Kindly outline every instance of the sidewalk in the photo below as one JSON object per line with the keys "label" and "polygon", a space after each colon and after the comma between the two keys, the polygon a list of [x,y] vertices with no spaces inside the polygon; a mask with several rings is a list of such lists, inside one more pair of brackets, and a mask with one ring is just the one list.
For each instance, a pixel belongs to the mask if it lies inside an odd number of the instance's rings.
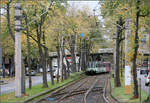
{"label": "sidewalk", "polygon": [[[0,89],[0,94],[4,94],[12,92],[14,92],[15,88],[15,79],[10,79],[8,82],[8,83],[1,85],[0,84],[1,91]],[[32,86],[42,83],[42,76],[32,76]],[[27,76],[26,78],[26,83],[25,84],[27,89],[29,85],[29,84],[28,80],[29,82],[29,78]],[[50,81],[50,74],[47,74],[47,80]]]}
{"label": "sidewalk", "polygon": [[[16,103],[23,103],[21,102],[28,103],[26,102],[32,100],[34,101],[41,98],[38,96],[45,95],[47,94],[44,94],[52,91],[57,88],[61,87],[67,84],[68,83],[70,83],[81,78],[83,75],[82,75],[83,73],[81,72],[79,73],[75,73],[71,75],[69,79],[65,80],[62,82],[56,83],[56,80],[55,83],[57,84],[53,85],[52,86],[51,82],[48,82],[49,87],[47,88],[42,88],[43,85],[41,84],[35,85],[37,86],[32,86],[32,88],[30,91],[27,87],[26,90],[26,94],[28,94],[21,97],[22,98],[17,98],[16,99],[15,94],[14,92],[6,94],[0,96],[0,100],[1,100],[0,102],[5,103],[11,103],[9,102]],[[35,100],[33,100],[34,98]]]}
{"label": "sidewalk", "polygon": [[[2,85],[7,84],[15,80],[15,79],[14,75],[13,77],[4,77],[6,78],[0,77],[0,85]],[[42,74],[37,73],[36,76],[41,76]],[[28,77],[29,76],[25,76],[26,80]],[[32,77],[34,77],[33,75]],[[47,72],[47,74],[48,74],[48,73]]]}
{"label": "sidewalk", "polygon": [[14,80],[16,78],[14,77],[4,77],[6,78],[1,77],[0,80],[0,85],[3,85],[3,83],[6,84]]}

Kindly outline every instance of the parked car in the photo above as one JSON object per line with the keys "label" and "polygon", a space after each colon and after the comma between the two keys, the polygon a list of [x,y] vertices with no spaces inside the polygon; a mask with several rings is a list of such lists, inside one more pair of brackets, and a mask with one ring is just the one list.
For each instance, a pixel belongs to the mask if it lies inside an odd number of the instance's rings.
{"label": "parked car", "polygon": [[48,66],[47,71],[48,72],[50,72],[50,68]]}
{"label": "parked car", "polygon": [[[57,77],[58,67],[59,66],[53,66],[53,76],[54,78]],[[59,76],[60,76],[60,75],[59,74]]]}
{"label": "parked car", "polygon": [[43,72],[43,68],[40,68],[39,71],[41,74]]}
{"label": "parked car", "polygon": [[[36,75],[36,71],[35,70],[31,70],[31,76],[35,76]],[[26,75],[29,76],[29,72],[27,72]]]}
{"label": "parked car", "polygon": [[146,69],[142,69],[141,71],[140,69],[140,74],[143,75],[148,74],[148,71]]}
{"label": "parked car", "polygon": [[150,72],[146,77],[146,81],[145,86],[150,86]]}
{"label": "parked car", "polygon": [[[41,74],[43,72],[43,68],[40,68],[39,71]],[[47,68],[47,72],[50,72],[50,68]]]}

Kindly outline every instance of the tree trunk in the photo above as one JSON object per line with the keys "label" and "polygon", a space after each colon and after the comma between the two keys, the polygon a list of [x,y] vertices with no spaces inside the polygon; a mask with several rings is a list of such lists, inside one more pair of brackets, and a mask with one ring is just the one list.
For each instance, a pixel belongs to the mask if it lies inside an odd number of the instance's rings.
{"label": "tree trunk", "polygon": [[5,68],[6,70],[5,65],[5,58],[4,56],[2,63],[3,68],[2,66],[3,70],[3,77],[4,79],[6,74],[5,73]]}
{"label": "tree trunk", "polygon": [[83,61],[85,61],[84,66],[85,70],[87,68],[88,58],[88,48],[87,39],[85,39],[84,48],[85,49],[84,52],[85,50],[84,57],[85,60]]}
{"label": "tree trunk", "polygon": [[81,52],[79,52],[79,59],[78,68],[78,72],[80,72],[81,68],[80,70],[81,67],[80,63],[81,65]]}
{"label": "tree trunk", "polygon": [[[36,33],[37,33],[38,47],[39,48],[40,60],[41,61],[42,69],[43,69],[43,72],[42,72],[43,73],[43,87],[48,87],[48,84],[47,84],[47,73],[46,73],[47,71],[46,71],[46,67],[45,67],[46,66],[46,61],[45,61],[45,54],[47,52],[47,50],[45,50],[45,48],[44,48],[45,53],[43,53],[42,46],[41,46],[41,35],[42,35],[42,30],[41,30],[42,28],[41,27],[42,26],[42,20],[41,20],[40,26],[37,24],[37,22],[36,22]],[[42,19],[42,18],[41,18]]]}
{"label": "tree trunk", "polygon": [[123,43],[121,43],[121,48],[120,53],[121,51],[120,57],[120,61],[121,73],[121,77],[123,77]]}
{"label": "tree trunk", "polygon": [[11,69],[10,76],[13,77],[14,75],[15,70],[14,63],[14,55],[11,59]]}
{"label": "tree trunk", "polygon": [[82,70],[84,70],[85,72],[86,66],[86,60],[87,62],[86,57],[86,51],[87,53],[86,48],[86,39],[84,39],[83,47],[82,48],[81,53],[82,51],[81,55],[82,55],[81,61],[82,67],[81,65]]}
{"label": "tree trunk", "polygon": [[59,83],[59,75],[60,63],[60,46],[58,46],[57,49],[57,55],[58,53],[57,59],[57,63],[58,67],[57,70],[58,68],[56,77],[57,79],[57,83]]}
{"label": "tree trunk", "polygon": [[[44,47],[44,51],[43,64],[44,68],[43,66],[43,71],[44,79],[45,83],[47,83],[47,62],[48,52],[48,48],[46,47],[45,36],[44,32],[45,34],[45,32],[43,30],[43,41]],[[46,88],[47,86],[48,88],[48,84],[46,84]]]}
{"label": "tree trunk", "polygon": [[135,35],[134,42],[136,46],[135,45],[134,52],[132,65],[133,67],[133,74],[134,88],[134,97],[138,98],[139,94],[138,91],[138,87],[137,74],[136,67],[137,69],[136,62],[137,56],[139,45],[139,41],[138,43],[139,38],[138,34],[139,26],[139,15],[140,11],[139,10],[139,6],[140,0],[137,0],[136,9],[137,9],[136,16],[136,20],[135,27],[136,25]]}
{"label": "tree trunk", "polygon": [[72,35],[71,38],[71,44],[70,42],[71,46],[70,44],[71,51],[72,63],[72,72],[76,72],[77,71],[76,68],[76,58],[75,51],[76,53],[75,49],[75,45],[76,43],[75,39],[75,35]]}
{"label": "tree trunk", "polygon": [[54,85],[54,83],[53,73],[52,64],[52,58],[49,58],[48,61],[49,66],[50,70],[50,72],[51,84]]}
{"label": "tree trunk", "polygon": [[84,42],[83,44],[81,39],[81,60],[80,58],[81,69],[83,72],[84,68]]}
{"label": "tree trunk", "polygon": [[26,93],[25,86],[25,69],[24,60],[22,56],[21,60],[22,58],[22,65],[21,63],[22,67],[22,78],[21,76],[22,82],[21,80],[22,84],[21,82],[22,86],[21,91],[24,95]]}
{"label": "tree trunk", "polygon": [[[2,67],[2,47],[1,42],[0,41],[0,68],[0,69],[4,69]],[[0,33],[2,32],[2,28],[0,25]],[[1,26],[2,21],[1,23],[2,19],[1,21],[1,15],[0,17],[0,24]],[[1,36],[0,34],[0,40],[1,41],[3,41],[2,40],[1,37]]]}
{"label": "tree trunk", "polygon": [[80,46],[79,55],[80,53],[79,58],[79,63],[78,68],[80,72],[82,70],[81,66],[82,68],[82,39],[80,37]]}
{"label": "tree trunk", "polygon": [[67,63],[67,61],[65,65],[64,61],[65,57],[65,51],[64,47],[65,43],[65,41],[62,37],[63,41],[61,42],[63,42],[62,51],[62,58],[63,56],[62,61],[63,65],[62,63],[63,67],[63,78],[61,78],[66,80],[67,78],[67,69],[66,71],[67,66],[66,68]]}
{"label": "tree trunk", "polygon": [[67,66],[67,71],[66,69],[67,75],[66,73],[67,77],[67,79],[70,75],[70,64],[68,60],[67,61],[67,57],[65,53],[64,54]]}
{"label": "tree trunk", "polygon": [[[119,52],[120,48],[119,50],[120,46],[118,42],[116,42],[116,65],[115,72],[116,74],[115,79],[115,83],[116,87],[120,87],[121,86],[120,77],[120,66],[119,68],[120,60],[119,62],[120,58],[119,60],[120,56],[120,50]],[[117,39],[117,41],[118,41],[118,40]]]}
{"label": "tree trunk", "polygon": [[31,72],[31,57],[30,59],[31,50],[30,45],[31,47],[30,42],[29,33],[29,29],[27,25],[28,23],[28,19],[26,14],[24,12],[25,18],[26,29],[27,35],[27,44],[28,54],[27,61],[28,65],[29,79],[29,89],[33,88],[32,87],[32,83]]}
{"label": "tree trunk", "polygon": [[[115,85],[116,87],[120,87],[121,86],[120,77],[120,70],[119,65],[120,61],[119,63],[120,58],[119,60],[120,55],[119,57],[120,53],[119,49],[120,51],[119,47],[120,49],[119,35],[120,31],[120,27],[118,25],[120,25],[120,24],[117,20],[117,24],[118,24],[116,27],[117,28],[116,32],[115,36],[116,34],[115,41],[115,59],[114,64],[115,62],[114,66],[115,72]],[[120,19],[119,18],[119,20],[120,20]]]}
{"label": "tree trunk", "polygon": [[7,24],[8,30],[10,35],[14,42],[15,40],[15,38],[12,31],[10,21],[10,5],[11,1],[8,3],[7,4],[6,8],[7,6]]}
{"label": "tree trunk", "polygon": [[64,79],[63,76],[64,78],[64,67],[63,63],[64,65],[63,60],[64,57],[63,56],[63,52],[64,44],[63,46],[64,42],[63,37],[62,35],[60,41],[61,39],[60,43],[61,41],[60,54],[60,65],[61,77],[61,81],[65,80]]}
{"label": "tree trunk", "polygon": [[89,62],[90,50],[90,46],[87,41],[86,45],[87,51],[86,55],[87,59],[86,67],[87,69],[87,65]]}

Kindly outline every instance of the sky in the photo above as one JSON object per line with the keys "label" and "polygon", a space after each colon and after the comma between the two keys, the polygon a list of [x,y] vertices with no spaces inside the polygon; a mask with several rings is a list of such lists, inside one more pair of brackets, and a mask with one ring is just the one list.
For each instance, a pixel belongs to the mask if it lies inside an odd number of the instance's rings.
{"label": "sky", "polygon": [[[99,3],[98,5],[99,1],[93,1],[95,0],[91,1],[93,0],[89,1],[91,0],[87,1],[89,0],[85,1],[81,1],[77,0],[78,1],[67,1],[71,8],[72,7],[76,7],[76,9],[81,9],[81,10],[86,7],[88,7],[89,11],[90,11],[91,15],[94,15],[94,11],[93,11],[95,8],[96,12],[95,10],[95,15],[99,15],[100,13],[100,5]],[[102,17],[100,16],[98,16],[99,20],[102,20]],[[2,14],[4,12],[3,8],[2,10],[0,10]]]}
{"label": "sky", "polygon": [[[85,7],[87,7],[91,10],[89,11],[93,13],[91,14],[94,14],[93,9],[97,10],[96,11],[95,14],[98,15],[100,10],[100,8],[99,10],[100,6],[99,3],[98,5],[99,1],[68,1],[68,2],[71,7],[74,6],[78,8],[76,9],[81,9],[81,10]],[[3,10],[0,11],[3,12]]]}
{"label": "sky", "polygon": [[[68,1],[68,3],[72,8],[74,6],[78,8],[76,9],[81,9],[81,11],[84,7],[88,7],[92,15],[94,15],[94,11],[93,11],[95,8],[96,12],[95,10],[95,15],[100,15],[100,6],[99,1]],[[100,16],[97,17],[101,20],[103,18]]]}
{"label": "sky", "polygon": [[100,2],[98,1],[69,1],[67,2],[71,5],[69,6],[74,5],[80,8],[81,8],[85,6],[88,6],[89,7],[91,11],[94,11],[92,10],[96,8],[97,10],[99,6],[100,7],[98,3]]}

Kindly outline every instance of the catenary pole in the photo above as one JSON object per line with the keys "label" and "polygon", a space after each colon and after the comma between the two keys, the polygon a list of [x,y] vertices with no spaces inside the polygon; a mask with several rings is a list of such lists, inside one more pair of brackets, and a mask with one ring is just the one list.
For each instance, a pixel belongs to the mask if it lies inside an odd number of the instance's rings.
{"label": "catenary pole", "polygon": [[127,18],[125,22],[125,29],[126,27],[125,32],[125,92],[126,94],[130,94],[131,92],[131,69],[128,59],[129,45],[129,37],[131,32],[130,29],[130,24],[131,20]]}
{"label": "catenary pole", "polygon": [[21,79],[22,75],[22,68],[21,61],[22,63],[21,58],[21,16],[22,18],[21,11],[21,6],[19,2],[17,3],[15,3],[15,96],[17,97],[21,97],[22,95],[22,81],[21,83],[22,77]]}
{"label": "catenary pole", "polygon": [[[2,69],[2,50],[1,41],[0,44],[0,69]],[[0,42],[1,40],[1,14],[0,16]],[[0,11],[1,13],[1,9],[0,7]]]}

